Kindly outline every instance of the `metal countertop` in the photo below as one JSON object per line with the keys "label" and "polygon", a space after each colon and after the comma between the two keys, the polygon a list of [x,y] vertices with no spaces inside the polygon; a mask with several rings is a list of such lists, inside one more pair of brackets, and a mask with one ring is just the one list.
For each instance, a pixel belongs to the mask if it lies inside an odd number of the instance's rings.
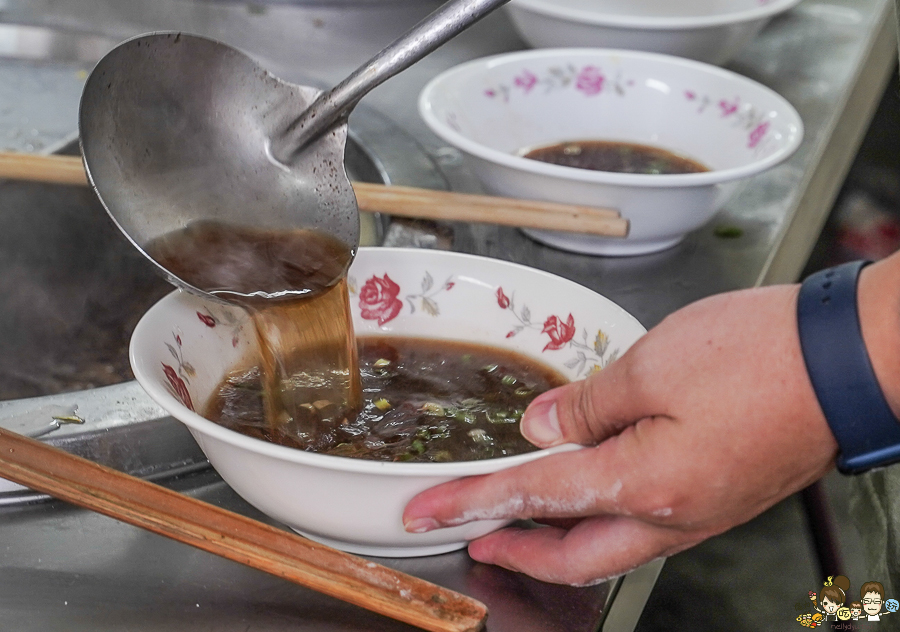
{"label": "metal countertop", "polygon": [[[520,262],[565,276],[608,295],[650,327],[669,313],[694,300],[720,291],[795,280],[804,266],[896,61],[896,34],[891,0],[805,0],[797,9],[773,22],[730,67],[771,87],[790,100],[804,118],[806,137],[800,149],[788,162],[743,184],[735,198],[706,226],[669,251],[635,258],[597,258],[561,252],[535,243],[515,229],[476,225],[454,225],[453,249]],[[0,630],[402,630],[406,627],[249,569],[97,515],[54,502],[0,506]],[[157,29],[181,29],[218,37],[257,55],[274,74],[291,81],[334,83],[438,3],[434,2],[335,3],[300,6],[161,0],[151,3],[92,0],[10,0],[0,5],[0,22],[90,33],[91,50],[78,49],[57,62],[0,59],[0,146],[32,152],[61,146],[74,133],[80,87],[92,58],[111,43],[140,32]],[[535,632],[633,629],[662,562],[654,563],[620,581],[582,589],[546,585],[491,567],[474,564],[462,552],[429,558],[379,561],[479,598],[491,608],[490,632]],[[370,94],[362,105],[403,129],[406,136],[395,146],[376,144],[375,158],[384,162],[392,182],[465,191],[480,190],[472,174],[461,164],[459,155],[427,131],[415,111],[415,94],[433,74],[467,59],[524,47],[502,12],[492,16]],[[80,410],[108,410],[94,427],[102,432],[140,421],[178,437],[178,432],[132,383],[91,392],[48,398],[0,402],[0,425],[39,407],[78,400]],[[207,469],[165,481],[173,488],[236,511],[262,518]],[[421,168],[392,170],[398,152],[414,147],[405,160],[422,161]],[[742,236],[730,240],[715,236],[715,226],[740,227]],[[371,122],[350,120],[363,136],[372,135]],[[339,34],[346,44],[336,51],[323,46]],[[80,430],[67,428],[58,437],[74,436]]]}

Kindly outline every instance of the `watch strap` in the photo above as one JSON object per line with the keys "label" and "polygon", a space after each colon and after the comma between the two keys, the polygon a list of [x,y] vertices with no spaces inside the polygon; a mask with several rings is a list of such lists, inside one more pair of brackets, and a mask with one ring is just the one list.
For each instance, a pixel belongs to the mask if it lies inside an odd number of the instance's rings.
{"label": "watch strap", "polygon": [[817,272],[803,282],[798,299],[797,314],[801,349],[810,379],[823,412],[840,448],[836,466],[842,473],[859,473],[872,468],[900,461],[900,422],[890,408],[879,385],[863,340],[857,304],[857,288],[860,272],[871,261],[856,261]]}

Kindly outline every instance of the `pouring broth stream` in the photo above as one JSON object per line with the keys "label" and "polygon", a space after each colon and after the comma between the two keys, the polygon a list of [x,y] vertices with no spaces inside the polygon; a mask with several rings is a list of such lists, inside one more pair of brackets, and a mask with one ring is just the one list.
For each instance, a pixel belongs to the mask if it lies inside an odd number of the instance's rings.
{"label": "pouring broth stream", "polygon": [[265,421],[272,431],[289,426],[302,444],[315,445],[321,430],[306,413],[305,407],[315,406],[327,420],[355,417],[362,404],[356,345],[350,313],[346,275],[353,254],[345,244],[323,233],[310,230],[268,230],[234,226],[212,221],[201,221],[157,238],[148,245],[148,253],[166,269],[193,286],[246,309],[252,317],[259,343],[261,391]]}

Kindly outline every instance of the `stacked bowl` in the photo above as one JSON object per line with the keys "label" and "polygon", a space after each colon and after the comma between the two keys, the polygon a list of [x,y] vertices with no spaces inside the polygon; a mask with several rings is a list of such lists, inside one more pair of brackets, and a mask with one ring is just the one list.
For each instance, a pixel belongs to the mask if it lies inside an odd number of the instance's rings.
{"label": "stacked bowl", "polygon": [[795,7],[801,0],[603,0],[512,0],[506,7],[514,26],[524,41],[534,48],[575,47],[596,47],[628,49],[662,53],[694,59],[717,65],[723,65],[732,60],[774,17]]}

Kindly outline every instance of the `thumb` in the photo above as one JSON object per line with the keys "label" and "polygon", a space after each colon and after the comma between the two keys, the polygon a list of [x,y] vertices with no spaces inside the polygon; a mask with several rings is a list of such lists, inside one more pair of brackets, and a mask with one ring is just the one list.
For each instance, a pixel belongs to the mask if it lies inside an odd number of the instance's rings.
{"label": "thumb", "polygon": [[643,398],[638,396],[626,365],[630,359],[627,354],[608,367],[581,380],[548,391],[535,398],[524,413],[520,427],[521,434],[533,444],[544,448],[565,443],[588,445],[596,444],[613,435],[644,417],[652,416],[656,411],[650,412]]}

